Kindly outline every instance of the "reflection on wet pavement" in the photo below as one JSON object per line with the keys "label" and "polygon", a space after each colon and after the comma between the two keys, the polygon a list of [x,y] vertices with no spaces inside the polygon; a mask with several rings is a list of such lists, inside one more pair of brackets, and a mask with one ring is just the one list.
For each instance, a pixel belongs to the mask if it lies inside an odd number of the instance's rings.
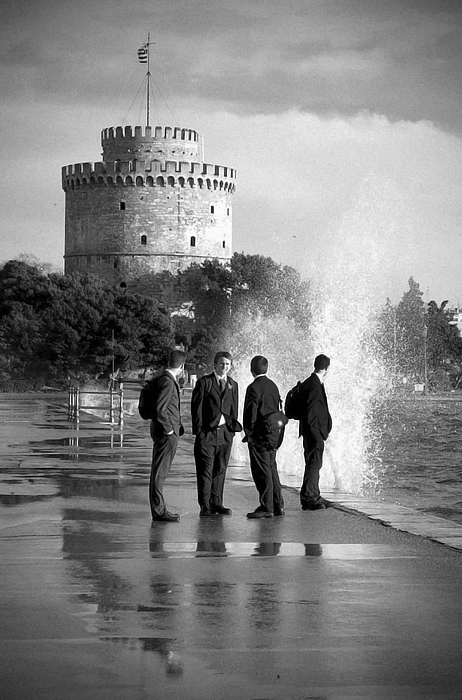
{"label": "reflection on wet pavement", "polygon": [[[247,700],[356,697],[376,700],[378,688],[385,688],[380,700],[397,696],[394,690],[419,682],[415,698],[434,686],[442,662],[462,677],[458,655],[462,639],[447,608],[458,609],[460,578],[451,571],[442,585],[437,568],[438,597],[433,597],[435,585],[423,586],[431,563],[403,538],[370,521],[368,530],[358,526],[360,518],[332,509],[317,513],[302,513],[295,493],[287,491],[286,517],[255,523],[245,517],[256,497],[247,467],[230,468],[226,492],[234,516],[199,519],[191,436],[183,442],[166,485],[167,501],[182,514],[179,524],[150,522],[147,489],[150,467],[151,443],[147,424],[126,421],[124,432],[83,417],[78,428],[65,422],[61,409],[19,402],[0,427],[4,447],[0,475],[0,534],[4,604],[0,609],[0,650],[7,680],[8,700],[74,698],[78,700],[122,700],[160,697],[164,700],[204,700],[211,698]],[[434,656],[436,636],[439,640],[439,656]],[[29,429],[23,427],[29,411]]]}

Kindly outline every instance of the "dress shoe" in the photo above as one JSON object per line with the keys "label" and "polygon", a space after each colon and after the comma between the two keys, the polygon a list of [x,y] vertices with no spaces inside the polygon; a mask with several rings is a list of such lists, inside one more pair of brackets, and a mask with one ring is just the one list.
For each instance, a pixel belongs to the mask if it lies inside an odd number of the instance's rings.
{"label": "dress shoe", "polygon": [[321,503],[310,504],[306,503],[302,504],[302,509],[305,510],[316,510],[325,509],[326,505],[325,504],[321,502]]}
{"label": "dress shoe", "polygon": [[200,517],[210,517],[212,514],[212,512],[210,508],[203,506],[200,510]]}
{"label": "dress shoe", "polygon": [[255,511],[248,513],[247,514],[247,518],[254,519],[266,518],[270,518],[274,517],[272,512],[260,509],[256,509]]}
{"label": "dress shoe", "polygon": [[161,515],[157,515],[152,518],[153,521],[174,522],[176,522],[180,520],[180,515],[178,514],[171,513],[167,511],[166,511]]}
{"label": "dress shoe", "polygon": [[225,515],[232,515],[232,510],[229,508],[222,506],[211,506],[211,510],[212,514]]}
{"label": "dress shoe", "polygon": [[282,508],[275,508],[274,512],[274,516],[277,517],[286,515],[285,514],[285,510]]}

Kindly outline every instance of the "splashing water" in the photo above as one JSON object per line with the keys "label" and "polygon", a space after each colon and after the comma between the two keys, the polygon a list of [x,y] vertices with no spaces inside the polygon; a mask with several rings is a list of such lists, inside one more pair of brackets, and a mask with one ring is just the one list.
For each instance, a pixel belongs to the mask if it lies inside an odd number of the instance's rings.
{"label": "splashing water", "polygon": [[[326,444],[323,468],[321,472],[321,488],[335,488],[358,493],[375,486],[378,480],[377,459],[372,460],[378,438],[372,431],[370,418],[374,400],[388,391],[388,382],[385,370],[375,353],[370,337],[370,329],[378,304],[385,302],[385,279],[395,263],[390,252],[390,236],[385,237],[383,221],[390,222],[377,203],[380,194],[377,181],[366,181],[351,209],[329,238],[329,253],[316,267],[322,274],[312,287],[310,300],[312,319],[308,330],[302,331],[296,323],[284,317],[262,318],[244,312],[234,325],[238,330],[229,335],[228,344],[236,358],[233,376],[239,381],[242,405],[246,386],[251,382],[250,359],[258,353],[269,359],[268,376],[276,382],[283,398],[294,383],[311,375],[315,355],[323,353],[331,357],[331,366],[325,382],[334,429]],[[298,437],[298,422],[290,421],[283,444],[278,453],[278,465],[283,483],[301,485],[304,466],[302,442]],[[232,459],[241,462],[248,462],[247,448],[236,438]]]}

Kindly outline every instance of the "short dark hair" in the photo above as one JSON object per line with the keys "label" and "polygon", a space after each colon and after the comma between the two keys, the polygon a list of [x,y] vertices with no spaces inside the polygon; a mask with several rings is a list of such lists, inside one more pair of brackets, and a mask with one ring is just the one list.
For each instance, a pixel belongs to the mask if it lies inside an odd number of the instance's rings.
{"label": "short dark hair", "polygon": [[266,374],[268,369],[268,360],[264,356],[258,355],[253,357],[251,361],[250,368],[252,373],[256,375]]}
{"label": "short dark hair", "polygon": [[319,354],[315,359],[314,362],[314,368],[316,371],[321,370],[325,370],[329,367],[330,363],[330,358],[323,354]]}
{"label": "short dark hair", "polygon": [[171,350],[169,353],[167,363],[167,367],[172,369],[176,369],[180,367],[184,364],[186,356],[184,352],[179,350]]}
{"label": "short dark hair", "polygon": [[231,362],[233,361],[232,354],[226,351],[220,351],[215,354],[214,361],[214,366],[223,356]]}

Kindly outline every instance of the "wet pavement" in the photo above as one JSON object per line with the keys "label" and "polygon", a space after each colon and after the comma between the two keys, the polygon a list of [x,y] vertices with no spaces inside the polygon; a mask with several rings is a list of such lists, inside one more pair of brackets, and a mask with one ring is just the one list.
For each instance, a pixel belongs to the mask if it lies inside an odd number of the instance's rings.
{"label": "wet pavement", "polygon": [[332,493],[339,507],[322,511],[301,511],[296,488],[284,488],[287,516],[264,521],[247,520],[245,514],[257,506],[256,492],[245,465],[229,467],[224,503],[234,509],[231,517],[198,518],[191,436],[183,439],[164,492],[170,509],[181,514],[180,523],[151,523],[147,496],[151,447],[148,425],[133,415],[122,428],[84,414],[78,426],[68,422],[63,396],[0,395],[0,557],[1,565],[0,645],[2,661],[0,695],[7,700],[97,700],[198,699],[253,700],[462,698],[462,603],[460,529],[454,523],[348,494]]}

